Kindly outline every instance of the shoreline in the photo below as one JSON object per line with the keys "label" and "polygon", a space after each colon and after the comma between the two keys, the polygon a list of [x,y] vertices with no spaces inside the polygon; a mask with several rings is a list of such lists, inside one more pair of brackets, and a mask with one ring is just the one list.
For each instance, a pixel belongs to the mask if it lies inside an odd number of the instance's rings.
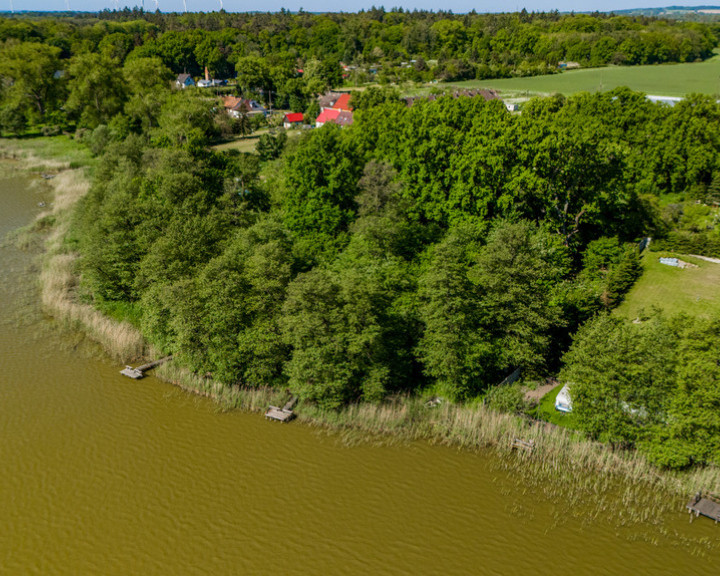
{"label": "shoreline", "polygon": [[[523,476],[525,483],[547,493],[573,498],[593,494],[598,498],[598,512],[609,513],[608,494],[621,499],[629,509],[636,509],[633,519],[652,522],[660,511],[678,511],[688,497],[698,490],[720,493],[720,468],[700,468],[678,473],[658,470],[635,452],[613,451],[609,446],[586,439],[579,433],[512,414],[495,412],[481,405],[459,405],[448,403],[429,408],[419,396],[402,396],[377,404],[352,404],[338,411],[329,411],[301,402],[296,409],[297,422],[342,433],[346,441],[368,438],[402,441],[422,441],[477,452],[491,450],[506,464]],[[2,144],[10,142],[14,156],[25,172],[53,171],[58,174],[47,182],[54,194],[54,202],[26,228],[25,235],[42,235],[40,283],[42,309],[66,327],[79,330],[100,344],[114,360],[125,364],[154,354],[137,329],[126,322],[118,322],[77,299],[78,278],[73,267],[79,255],[71,251],[65,242],[75,203],[89,190],[87,167],[72,167],[70,163],[37,156],[20,142],[2,141],[0,145],[0,158],[9,150]],[[264,411],[268,404],[281,402],[287,392],[274,389],[250,389],[225,385],[197,375],[173,362],[155,369],[157,377],[186,391],[212,399],[223,410],[240,410],[257,413]],[[513,452],[513,438],[534,442],[533,452]]]}

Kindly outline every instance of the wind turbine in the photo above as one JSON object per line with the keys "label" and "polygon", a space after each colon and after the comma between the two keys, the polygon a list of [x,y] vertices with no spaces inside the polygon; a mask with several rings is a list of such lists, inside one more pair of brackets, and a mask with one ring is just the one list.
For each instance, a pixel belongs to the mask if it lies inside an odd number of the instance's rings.
{"label": "wind turbine", "polygon": [[10,0],[10,7],[11,13],[15,14],[14,13],[14,9],[13,0]]}
{"label": "wind turbine", "polygon": [[155,10],[158,11],[159,9],[159,0],[154,0],[155,4]]}
{"label": "wind turbine", "polygon": [[66,9],[67,11],[71,11],[70,4],[69,0],[65,0]]}
{"label": "wind turbine", "polygon": [[187,0],[183,0],[184,12],[187,13]]}
{"label": "wind turbine", "polygon": [[220,11],[224,10],[223,9],[223,0],[219,0],[220,6]]}

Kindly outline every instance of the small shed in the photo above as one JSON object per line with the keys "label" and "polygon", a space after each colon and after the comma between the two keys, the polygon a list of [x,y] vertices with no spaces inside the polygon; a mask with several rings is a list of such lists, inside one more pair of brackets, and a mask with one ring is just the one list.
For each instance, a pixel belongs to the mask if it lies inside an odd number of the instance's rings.
{"label": "small shed", "polygon": [[302,124],[304,120],[304,115],[301,113],[288,113],[290,114],[285,114],[283,124],[284,128],[288,129]]}
{"label": "small shed", "polygon": [[555,409],[562,412],[568,413],[572,412],[572,401],[569,390],[569,385],[565,384],[558,394],[555,401]]}

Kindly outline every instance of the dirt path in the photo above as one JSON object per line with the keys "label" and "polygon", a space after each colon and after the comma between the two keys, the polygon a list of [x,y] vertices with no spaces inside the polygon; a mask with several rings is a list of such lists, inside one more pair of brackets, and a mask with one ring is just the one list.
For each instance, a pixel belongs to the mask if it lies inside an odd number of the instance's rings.
{"label": "dirt path", "polygon": [[689,255],[689,256],[713,263],[720,264],[720,259],[697,255]]}
{"label": "dirt path", "polygon": [[558,382],[553,382],[548,384],[543,385],[534,390],[528,390],[525,394],[524,399],[528,402],[535,402],[539,403],[542,398],[557,386],[558,386]]}

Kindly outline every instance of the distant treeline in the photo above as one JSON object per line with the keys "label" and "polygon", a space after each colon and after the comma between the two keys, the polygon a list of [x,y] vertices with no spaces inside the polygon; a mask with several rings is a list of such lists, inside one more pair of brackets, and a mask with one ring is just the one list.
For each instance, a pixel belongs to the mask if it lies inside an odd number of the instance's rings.
{"label": "distant treeline", "polygon": [[413,61],[421,74],[428,65],[433,77],[454,80],[468,78],[534,74],[556,69],[559,61],[576,61],[585,66],[685,62],[708,58],[717,42],[717,26],[649,18],[594,14],[529,13],[456,15],[446,12],[434,12],[373,9],[356,13],[291,13],[283,10],[277,13],[156,13],[127,10],[69,17],[7,18],[0,20],[0,38],[44,43],[61,48],[60,57],[66,59],[83,52],[100,50],[114,44],[113,56],[121,59],[136,50],[142,55],[158,55],[172,71],[199,74],[206,65],[217,75],[231,75],[236,58],[259,55],[275,65],[290,58],[294,64],[311,59],[342,61],[347,64],[389,65]]}
{"label": "distant treeline", "polygon": [[0,17],[0,131],[16,133],[43,128],[49,133],[73,126],[93,128],[123,111],[140,123],[152,123],[151,110],[158,109],[160,96],[133,98],[152,85],[166,90],[174,74],[186,72],[198,77],[207,69],[214,78],[239,77],[234,90],[280,107],[317,115],[315,96],[332,87],[351,84],[467,79],[557,72],[559,61],[576,61],[583,65],[628,64],[692,61],[709,57],[717,41],[714,29],[707,25],[604,15],[561,15],[557,13],[476,14],[456,15],[448,13],[371,10],[355,14],[263,13],[248,14],[212,13],[170,14],[126,10],[64,17]]}

